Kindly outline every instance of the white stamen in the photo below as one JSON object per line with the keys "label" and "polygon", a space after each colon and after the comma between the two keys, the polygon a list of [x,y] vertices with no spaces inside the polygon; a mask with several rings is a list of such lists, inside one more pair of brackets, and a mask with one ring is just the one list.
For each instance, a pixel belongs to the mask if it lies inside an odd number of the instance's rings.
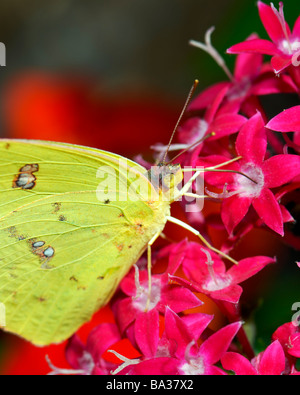
{"label": "white stamen", "polygon": [[[281,25],[283,32],[285,36],[286,40],[284,40],[284,45],[283,42],[280,44],[283,44],[283,49],[285,45],[287,52],[288,50],[288,54],[292,54],[293,53],[289,35],[287,29],[286,23],[284,15],[283,7],[283,3],[281,1],[279,4],[279,11],[276,9],[273,3],[271,3],[271,7],[275,15],[278,19]],[[285,52],[286,54],[286,51],[282,51]]]}
{"label": "white stamen", "polygon": [[138,267],[134,264],[135,272],[135,277],[136,295],[132,298],[133,302],[133,306],[137,309],[141,311],[149,311],[156,307],[157,303],[160,301],[161,295],[161,283],[159,279],[153,278],[152,279],[151,294],[151,298],[149,302],[149,296],[148,287],[144,287],[140,285],[139,276],[139,271]]}
{"label": "white stamen", "polygon": [[202,43],[194,40],[189,40],[189,44],[193,46],[201,49],[209,54],[224,71],[228,77],[231,81],[234,81],[234,78],[232,74],[226,65],[224,60],[214,47],[212,46],[211,41],[211,36],[213,32],[215,29],[215,27],[210,27],[212,28],[208,29],[205,35],[205,44]]}
{"label": "white stamen", "polygon": [[112,353],[123,362],[118,368],[111,372],[112,375],[115,375],[121,371],[128,366],[138,364],[140,361],[140,359],[129,359],[124,356],[113,350],[108,350],[106,351]]}
{"label": "white stamen", "polygon": [[236,192],[241,196],[248,197],[252,197],[254,198],[259,196],[264,186],[264,175],[261,168],[252,163],[248,163],[242,167],[241,172],[246,175],[250,178],[256,182],[254,182],[240,174],[235,174],[235,181],[237,185]]}

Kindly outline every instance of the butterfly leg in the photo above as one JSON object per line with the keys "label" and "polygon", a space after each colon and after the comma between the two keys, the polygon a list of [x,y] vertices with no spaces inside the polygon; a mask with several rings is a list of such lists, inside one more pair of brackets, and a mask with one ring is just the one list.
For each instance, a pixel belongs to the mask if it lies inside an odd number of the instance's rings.
{"label": "butterfly leg", "polygon": [[235,264],[239,263],[228,255],[212,246],[200,233],[200,232],[184,222],[173,217],[169,216],[168,215],[167,220],[168,221],[174,223],[189,231],[200,238],[201,242],[205,245],[212,251],[220,255],[224,258],[227,259]]}
{"label": "butterfly leg", "polygon": [[152,261],[152,255],[151,250],[152,246],[157,239],[161,234],[161,232],[157,232],[148,243],[147,248],[147,259],[148,279],[148,297],[146,307],[146,311],[148,311],[150,305],[151,299],[151,293],[152,281],[151,277]]}

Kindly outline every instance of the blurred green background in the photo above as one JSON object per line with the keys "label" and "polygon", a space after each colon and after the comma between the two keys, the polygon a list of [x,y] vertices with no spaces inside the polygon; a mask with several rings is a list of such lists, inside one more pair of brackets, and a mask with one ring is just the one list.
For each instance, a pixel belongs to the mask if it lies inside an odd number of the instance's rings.
{"label": "blurred green background", "polygon": [[[93,81],[94,87],[100,86],[102,101],[107,97],[121,97],[125,103],[128,92],[133,93],[137,101],[146,102],[148,97],[158,97],[170,105],[177,115],[172,116],[163,136],[167,140],[175,123],[192,82],[197,77],[200,82],[199,90],[226,78],[223,72],[208,55],[188,45],[190,39],[203,41],[206,30],[212,26],[216,27],[212,40],[215,46],[225,58],[228,66],[232,69],[235,57],[224,54],[228,47],[247,38],[254,31],[264,38],[268,38],[259,19],[256,4],[254,0],[95,0],[2,0],[0,4],[0,41],[6,45],[8,66],[0,68],[0,136],[11,136],[11,117],[19,118],[18,109],[7,114],[7,93],[9,85],[19,76],[28,73],[47,73],[65,77],[86,78]],[[292,249],[279,250],[278,266],[268,269],[263,281],[250,283],[257,287],[257,305],[258,347],[268,341],[272,333],[278,326],[292,319],[291,305],[300,300],[299,289],[299,270],[293,262],[298,258]],[[288,0],[284,2],[286,19],[292,27],[299,13],[299,0]],[[111,142],[111,150],[131,156],[139,152],[138,144],[133,150],[131,140],[114,150],[116,135],[106,136]],[[276,100],[271,101],[277,110],[285,106],[284,99]],[[2,341],[2,352],[5,348],[5,336]],[[140,142],[145,138],[141,129]],[[130,119],[134,120],[134,110]],[[0,337],[0,360],[1,356],[1,341]]]}
{"label": "blurred green background", "polygon": [[[250,33],[256,32],[266,39],[266,34],[259,19],[255,0],[212,0],[208,2],[203,0],[54,0],[50,2],[45,0],[2,0],[0,6],[0,38],[7,48],[7,67],[1,69],[0,78],[1,87],[13,74],[27,70],[42,70],[60,72],[75,72],[91,74],[102,81],[107,89],[119,92],[133,86],[137,91],[157,90],[181,97],[182,99],[195,77],[200,78],[200,88],[224,78],[222,70],[204,53],[188,45],[188,39],[203,40],[206,30],[212,26],[217,27],[213,36],[213,42],[222,54],[231,45],[245,39]],[[286,18],[292,26],[299,11],[299,2],[295,0],[286,0],[285,5]],[[226,55],[226,60],[229,65],[233,64],[234,57]]]}

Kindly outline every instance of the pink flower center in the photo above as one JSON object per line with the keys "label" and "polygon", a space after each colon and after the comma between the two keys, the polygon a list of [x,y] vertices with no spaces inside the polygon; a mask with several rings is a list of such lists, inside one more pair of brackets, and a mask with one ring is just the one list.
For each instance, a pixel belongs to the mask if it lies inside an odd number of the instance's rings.
{"label": "pink flower center", "polygon": [[245,77],[240,81],[235,81],[234,85],[231,87],[227,94],[227,97],[229,101],[233,101],[233,100],[245,97],[247,93],[251,87],[251,81],[249,77]]}
{"label": "pink flower center", "polygon": [[199,119],[194,126],[190,131],[190,136],[189,143],[192,144],[204,137],[208,129],[208,123],[203,119]]}
{"label": "pink flower center", "polygon": [[202,287],[208,291],[212,292],[221,290],[228,287],[231,283],[231,278],[226,276],[223,277],[217,276],[215,274],[214,278],[209,279],[209,281]]}
{"label": "pink flower center", "polygon": [[236,193],[243,197],[252,197],[254,198],[259,196],[264,186],[264,175],[261,168],[252,163],[249,163],[244,165],[241,169],[241,173],[242,173],[249,177],[249,179],[241,174],[235,174],[236,189]]}
{"label": "pink flower center", "polygon": [[231,284],[231,278],[228,276],[221,275],[216,275],[215,271],[213,267],[214,266],[214,262],[212,259],[210,252],[206,250],[201,248],[202,252],[206,254],[207,258],[207,262],[206,262],[208,269],[209,275],[208,279],[204,285],[203,286],[204,289],[211,292],[216,291],[223,289],[227,287]]}
{"label": "pink flower center", "polygon": [[292,41],[285,39],[279,43],[279,48],[283,53],[287,55],[291,55],[297,52],[300,48],[300,41],[299,39],[295,39]]}
{"label": "pink flower center", "polygon": [[180,368],[184,375],[204,375],[205,371],[205,365],[202,357],[200,356],[201,357],[196,357],[190,358],[188,362],[184,363]]}
{"label": "pink flower center", "polygon": [[137,288],[137,292],[136,297],[133,298],[133,306],[138,310],[143,311],[141,312],[149,311],[156,307],[161,298],[161,284],[160,280],[156,278],[152,278],[151,294],[150,301],[148,301],[149,296],[148,287],[148,286],[142,287],[144,286],[139,286],[139,288]]}

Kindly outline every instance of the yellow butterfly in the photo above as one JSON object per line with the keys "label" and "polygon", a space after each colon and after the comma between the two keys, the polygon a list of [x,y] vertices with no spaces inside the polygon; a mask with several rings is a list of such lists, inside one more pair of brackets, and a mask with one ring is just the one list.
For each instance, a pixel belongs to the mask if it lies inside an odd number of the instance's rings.
{"label": "yellow butterfly", "polygon": [[118,155],[95,149],[67,144],[37,141],[0,139],[0,304],[5,307],[5,330],[15,333],[37,345],[46,345],[60,342],[68,338],[100,308],[109,301],[121,280],[147,248],[149,273],[151,266],[151,246],[163,230],[167,221],[177,223],[199,236],[204,243],[214,250],[202,237],[198,231],[170,216],[170,204],[184,195],[194,196],[187,190],[200,173],[196,172],[187,185],[178,189],[184,175],[179,165],[165,164],[159,166],[151,173],[136,163]]}

